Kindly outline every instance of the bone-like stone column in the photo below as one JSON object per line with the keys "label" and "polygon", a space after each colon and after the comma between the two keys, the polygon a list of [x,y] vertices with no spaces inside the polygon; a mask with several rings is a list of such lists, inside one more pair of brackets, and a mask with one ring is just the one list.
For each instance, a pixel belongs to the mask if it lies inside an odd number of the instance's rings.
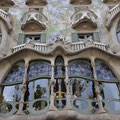
{"label": "bone-like stone column", "polygon": [[65,67],[65,81],[67,93],[66,98],[67,99],[66,102],[66,107],[63,109],[68,110],[72,110],[70,99],[70,90],[69,92],[70,85],[70,81],[68,75],[68,64],[66,64]]}
{"label": "bone-like stone column", "polygon": [[95,67],[95,59],[93,58],[91,59],[91,63],[93,70],[93,75],[95,80],[94,83],[95,87],[96,99],[98,103],[99,109],[97,112],[98,113],[106,113],[106,111],[104,110],[102,102],[100,98],[100,93],[99,84],[97,80],[97,77]]}
{"label": "bone-like stone column", "polygon": [[29,65],[29,60],[25,60],[25,68],[24,79],[21,90],[21,97],[20,101],[19,108],[18,112],[16,113],[17,115],[20,114],[18,115],[25,114],[23,111],[24,104],[24,100],[26,89],[27,75],[27,73]]}
{"label": "bone-like stone column", "polygon": [[54,105],[54,84],[55,86],[54,77],[54,65],[51,65],[52,69],[51,81],[50,82],[51,89],[50,102],[50,106],[49,111],[56,111],[57,109]]}

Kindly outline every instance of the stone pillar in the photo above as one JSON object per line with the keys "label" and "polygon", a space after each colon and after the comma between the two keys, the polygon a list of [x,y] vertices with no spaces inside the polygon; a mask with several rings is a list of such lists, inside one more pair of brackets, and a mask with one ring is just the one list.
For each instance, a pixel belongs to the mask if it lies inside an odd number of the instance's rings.
{"label": "stone pillar", "polygon": [[16,114],[18,115],[25,114],[23,111],[24,104],[24,100],[26,89],[27,75],[27,73],[29,65],[29,61],[27,60],[25,60],[25,68],[24,79],[21,90],[21,97],[20,101],[19,108],[18,112]]}
{"label": "stone pillar", "polygon": [[55,86],[54,77],[54,65],[51,65],[52,69],[52,72],[50,84],[51,89],[50,102],[50,106],[49,111],[56,111],[57,109],[54,105],[54,84]]}
{"label": "stone pillar", "polygon": [[66,94],[66,100],[67,98],[66,103],[66,107],[63,109],[68,110],[72,110],[71,104],[70,100],[71,102],[70,97],[70,90],[69,92],[70,85],[70,81],[68,75],[68,65],[65,65],[65,81],[67,93]]}
{"label": "stone pillar", "polygon": [[91,59],[91,63],[93,70],[93,75],[95,80],[94,81],[94,86],[95,84],[94,88],[95,86],[96,99],[98,103],[99,109],[97,112],[98,113],[106,113],[106,111],[104,110],[102,102],[100,98],[100,94],[99,83],[97,80],[97,77],[95,67],[95,59],[93,58]]}

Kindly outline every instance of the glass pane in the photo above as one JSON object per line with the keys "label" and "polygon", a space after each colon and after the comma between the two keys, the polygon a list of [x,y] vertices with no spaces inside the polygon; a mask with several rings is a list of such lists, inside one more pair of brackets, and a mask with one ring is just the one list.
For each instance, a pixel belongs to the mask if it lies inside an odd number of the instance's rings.
{"label": "glass pane", "polygon": [[101,65],[96,65],[95,67],[97,75],[97,78],[100,80],[116,80],[115,76],[114,75],[107,65],[103,64],[99,64]]}
{"label": "glass pane", "polygon": [[109,98],[119,99],[120,98],[119,95],[119,91],[117,85],[114,83],[104,83],[105,91],[106,98],[111,99]]}
{"label": "glass pane", "polygon": [[66,100],[55,100],[54,103],[55,107],[60,110],[62,110],[66,105]]}
{"label": "glass pane", "polygon": [[16,97],[16,101],[19,102],[21,98],[21,91],[22,85],[20,84],[21,85],[16,85],[16,91],[17,89]]}
{"label": "glass pane", "polygon": [[64,79],[56,79],[55,82],[54,90],[55,96],[55,98],[60,98],[58,99],[62,98],[65,98],[66,96],[66,88],[65,84]]}
{"label": "glass pane", "polygon": [[91,81],[87,81],[88,93],[88,98],[91,99],[95,99],[96,98],[95,91],[95,87],[93,82]]}
{"label": "glass pane", "polygon": [[33,105],[34,110],[39,111],[45,109],[47,106],[47,101],[36,101]]}
{"label": "glass pane", "polygon": [[90,78],[93,78],[92,69],[90,65],[86,63],[80,61],[75,63],[74,62],[71,66],[70,64],[68,70],[69,68],[69,75],[71,76],[72,75],[76,75]]}
{"label": "glass pane", "polygon": [[120,43],[120,32],[118,32],[117,35],[118,40]]}
{"label": "glass pane", "polygon": [[24,66],[24,62],[18,62],[18,64],[17,62],[9,73],[7,77],[6,78],[5,83],[8,83],[6,84],[10,83],[19,82],[23,82],[24,78],[24,74],[25,70]]}
{"label": "glass pane", "polygon": [[31,82],[27,85],[27,89],[25,95],[25,101],[31,101],[33,96],[32,97],[33,87],[33,82]]}
{"label": "glass pane", "polygon": [[80,100],[76,99],[78,100],[74,100],[73,105],[78,109],[83,109],[83,110],[88,108],[88,103],[84,101]]}
{"label": "glass pane", "polygon": [[4,104],[0,104],[0,113],[1,113],[5,114],[10,112],[12,109],[12,105],[8,103],[2,103]]}
{"label": "glass pane", "polygon": [[48,89],[49,91],[49,86],[48,79],[41,79],[36,81],[35,82],[34,95],[34,99],[43,98],[49,97],[49,93]]}
{"label": "glass pane", "polygon": [[42,76],[50,76],[51,74],[51,66],[41,62],[36,62],[36,63],[30,66],[28,72],[28,78],[29,80],[41,77]]}
{"label": "glass pane", "polygon": [[113,111],[119,111],[120,109],[120,102],[118,101],[111,101],[108,103],[108,107]]}
{"label": "glass pane", "polygon": [[4,86],[3,95],[3,102],[10,101],[14,101],[15,99],[15,86],[6,86],[5,88]]}
{"label": "glass pane", "polygon": [[62,66],[58,65],[60,66],[55,66],[55,76],[64,76],[65,74],[65,68],[66,67]]}
{"label": "glass pane", "polygon": [[84,79],[78,78],[74,78],[72,79],[72,83],[73,97],[77,98],[75,97],[78,97],[87,98],[87,94],[85,93],[87,93],[86,88],[86,83]]}

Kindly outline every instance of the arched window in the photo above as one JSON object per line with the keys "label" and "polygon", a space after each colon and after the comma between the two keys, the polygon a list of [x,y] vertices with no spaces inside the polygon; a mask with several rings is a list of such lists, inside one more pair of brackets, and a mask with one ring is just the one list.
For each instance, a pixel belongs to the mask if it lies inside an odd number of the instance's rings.
{"label": "arched window", "polygon": [[119,82],[111,70],[105,63],[104,61],[97,59],[96,62],[96,66],[95,66],[98,82],[99,80],[100,88],[101,91],[100,92],[101,99],[105,105],[105,107],[104,105],[105,109],[111,113],[120,113],[120,100],[119,85],[120,87]]}
{"label": "arched window", "polygon": [[80,59],[82,60],[74,60],[69,62],[69,68],[68,66],[69,72],[69,76],[71,83],[71,94],[72,104],[73,108],[74,108],[82,112],[88,112],[92,106],[91,105],[94,100],[96,97],[94,88],[93,75],[92,68],[89,60],[83,59],[84,60]]}
{"label": "arched window", "polygon": [[120,20],[117,27],[117,37],[119,43],[120,41]]}
{"label": "arched window", "polygon": [[24,74],[25,70],[24,65],[24,61],[20,61],[16,63],[12,68],[3,82],[0,89],[0,115],[3,116],[8,116],[13,114],[17,111],[19,102],[21,98],[21,88],[24,78]]}
{"label": "arched window", "polygon": [[65,80],[65,70],[64,61],[62,56],[58,56],[55,61],[55,69],[54,73],[55,77],[55,84],[54,88],[55,98],[55,104],[56,108],[60,110],[64,108],[66,104],[66,88],[64,78]]}
{"label": "arched window", "polygon": [[30,62],[30,65],[28,71],[27,89],[27,91],[26,91],[24,100],[25,102],[24,109],[27,113],[34,114],[40,114],[40,112],[42,112],[48,109],[49,105],[49,97],[50,83],[51,73],[51,69],[50,62],[39,60],[35,61]]}

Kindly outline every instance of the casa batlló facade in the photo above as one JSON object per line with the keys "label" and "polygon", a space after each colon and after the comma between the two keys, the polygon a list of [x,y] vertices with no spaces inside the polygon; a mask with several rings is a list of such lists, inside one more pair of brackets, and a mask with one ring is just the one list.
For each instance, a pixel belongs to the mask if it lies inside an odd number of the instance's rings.
{"label": "casa batll\u00f3 facade", "polygon": [[[14,38],[15,30],[15,20],[13,15],[8,12],[11,7],[16,5],[13,0],[1,0],[0,3],[0,77],[0,120],[70,120],[120,120],[120,0],[99,0],[100,5],[104,5],[106,8],[103,13],[98,15],[90,9],[95,3],[91,0],[70,0],[69,3],[74,10],[73,14],[69,18],[71,22],[71,28],[72,30],[70,40],[57,36],[50,42],[49,42],[46,31],[49,21],[49,19],[44,12],[45,7],[50,3],[46,0],[26,0],[25,3],[30,9],[22,15],[19,26],[22,32],[18,33],[18,39]],[[102,21],[102,28],[99,27],[98,21],[101,17]],[[101,38],[101,28],[104,35],[104,39]]]}

